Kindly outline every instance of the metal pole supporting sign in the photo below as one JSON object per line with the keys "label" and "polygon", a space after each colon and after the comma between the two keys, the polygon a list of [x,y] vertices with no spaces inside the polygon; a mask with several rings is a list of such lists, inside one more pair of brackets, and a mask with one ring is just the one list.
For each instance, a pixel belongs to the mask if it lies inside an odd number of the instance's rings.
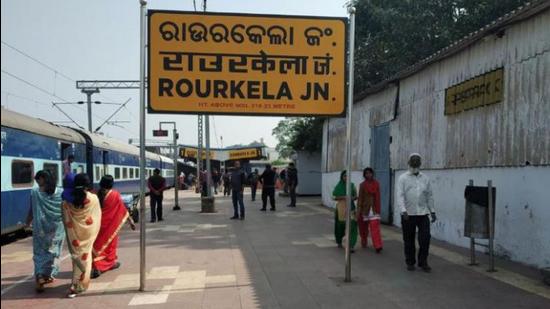
{"label": "metal pole supporting sign", "polygon": [[140,198],[140,277],[140,283],[139,290],[144,292],[145,288],[145,236],[145,221],[145,180],[146,161],[145,152],[145,132],[146,128],[145,93],[145,75],[146,29],[146,25],[145,23],[147,0],[140,0],[140,71],[140,123]]}
{"label": "metal pole supporting sign", "polygon": [[351,135],[353,98],[354,84],[354,42],[355,20],[355,7],[349,7],[348,11],[350,15],[349,24],[350,22],[349,33],[349,43],[348,66],[348,101],[346,141],[346,167],[347,171],[346,194],[346,227],[345,231],[346,235],[345,258],[345,282],[351,282],[351,257],[350,253],[351,211],[352,202],[351,185],[351,157]]}

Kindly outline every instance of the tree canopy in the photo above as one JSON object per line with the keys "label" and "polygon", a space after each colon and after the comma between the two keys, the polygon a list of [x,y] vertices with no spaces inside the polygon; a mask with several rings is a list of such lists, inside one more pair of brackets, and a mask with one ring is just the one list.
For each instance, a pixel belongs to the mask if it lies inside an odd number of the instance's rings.
{"label": "tree canopy", "polygon": [[397,0],[354,0],[349,3],[356,7],[355,92],[359,93],[404,69],[425,58],[518,7],[528,1],[524,0]]}
{"label": "tree canopy", "polygon": [[273,130],[273,134],[275,135],[279,142],[276,148],[282,158],[287,158],[295,151],[306,151],[311,152],[320,151],[322,144],[322,136],[323,118],[305,117],[307,118],[287,118],[279,122],[277,126]]}
{"label": "tree canopy", "polygon": [[[355,60],[355,93],[360,93],[454,42],[529,1],[525,0],[352,0],[348,4],[356,7]],[[322,118],[288,118],[281,121],[273,131],[279,142],[276,148],[284,158],[294,151],[303,150],[312,152],[320,150],[322,145]]]}

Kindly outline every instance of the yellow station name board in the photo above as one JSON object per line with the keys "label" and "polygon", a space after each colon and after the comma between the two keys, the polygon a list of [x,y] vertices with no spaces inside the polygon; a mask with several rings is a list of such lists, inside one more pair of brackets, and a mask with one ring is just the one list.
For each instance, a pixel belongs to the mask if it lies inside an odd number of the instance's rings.
{"label": "yellow station name board", "polygon": [[228,153],[229,155],[229,160],[252,159],[261,158],[261,153],[260,149],[255,148],[251,148],[249,149],[230,150]]}
{"label": "yellow station name board", "polygon": [[478,76],[448,88],[445,91],[445,109],[444,114],[447,115],[457,114],[463,111],[487,105],[498,103],[503,100],[504,76],[504,72],[503,68],[500,68]]}
{"label": "yellow station name board", "polygon": [[347,18],[338,18],[187,12],[150,10],[148,14],[148,108],[150,113],[222,114],[339,116],[344,114],[346,95],[346,42]]}
{"label": "yellow station name board", "polygon": [[[190,148],[184,147],[186,148],[180,148],[180,157],[183,158],[197,158],[198,150],[199,149],[194,148]],[[204,159],[206,158],[206,150],[203,149],[201,153],[201,158]],[[215,159],[215,153],[214,151],[210,151],[209,153],[210,155],[210,159]]]}

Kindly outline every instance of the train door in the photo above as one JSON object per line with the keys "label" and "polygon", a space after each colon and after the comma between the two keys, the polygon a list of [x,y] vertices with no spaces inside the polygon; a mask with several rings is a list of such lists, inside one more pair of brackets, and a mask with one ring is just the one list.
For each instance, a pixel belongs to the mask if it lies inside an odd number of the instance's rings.
{"label": "train door", "polygon": [[[64,173],[65,173],[63,161],[67,159],[70,154],[74,154],[73,148],[71,143],[60,142],[60,156],[59,160],[61,161],[61,173],[58,175],[62,175],[58,181],[58,185],[62,185],[62,178],[64,177]],[[73,172],[72,167],[70,167],[70,171]]]}
{"label": "train door", "polygon": [[101,169],[100,176],[101,177],[107,174],[109,174],[108,169],[108,151],[103,150],[102,153],[102,165]]}

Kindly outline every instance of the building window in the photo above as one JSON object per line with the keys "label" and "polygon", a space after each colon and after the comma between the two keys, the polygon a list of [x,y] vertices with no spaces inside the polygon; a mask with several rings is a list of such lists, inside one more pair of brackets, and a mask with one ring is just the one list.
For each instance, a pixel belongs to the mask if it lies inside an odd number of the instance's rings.
{"label": "building window", "polygon": [[32,187],[33,183],[34,166],[32,161],[13,160],[12,165],[12,185],[15,187]]}
{"label": "building window", "polygon": [[115,167],[114,172],[115,170],[114,177],[116,179],[120,179],[120,169],[119,167]]}
{"label": "building window", "polygon": [[49,171],[53,177],[54,179],[54,181],[57,185],[59,178],[59,165],[55,163],[44,163],[43,165],[43,169]]}

